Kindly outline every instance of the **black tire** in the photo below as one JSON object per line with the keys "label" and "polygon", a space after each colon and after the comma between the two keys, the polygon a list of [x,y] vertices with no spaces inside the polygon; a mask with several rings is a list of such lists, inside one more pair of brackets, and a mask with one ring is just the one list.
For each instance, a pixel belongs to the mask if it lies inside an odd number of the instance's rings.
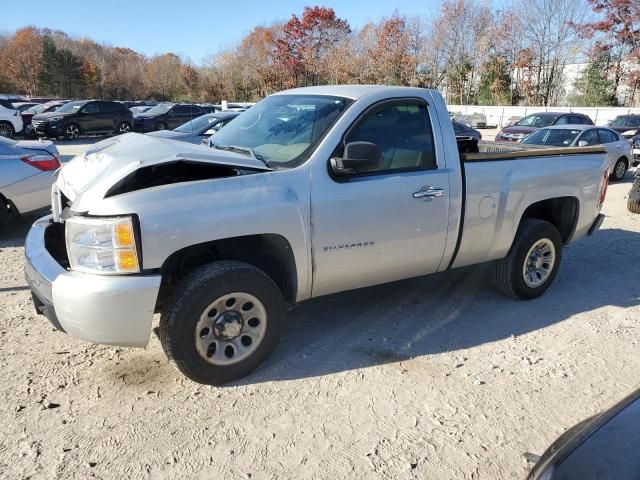
{"label": "black tire", "polygon": [[627,205],[628,210],[633,213],[640,213],[640,176],[636,176],[629,194]]}
{"label": "black tire", "polygon": [[167,123],[165,122],[158,122],[160,123],[156,124],[156,130],[167,130],[168,128]]}
{"label": "black tire", "polygon": [[122,134],[129,133],[131,130],[131,125],[130,123],[126,121],[121,121],[118,125],[117,129],[115,133],[118,134]]}
{"label": "black tire", "polygon": [[[562,238],[557,228],[552,224],[546,221],[535,219],[524,219],[519,226],[516,236],[509,252],[505,258],[497,261],[495,265],[495,276],[497,288],[504,294],[516,299],[529,300],[542,295],[551,284],[556,276],[561,261],[562,249]],[[530,260],[527,255],[534,245],[544,239],[550,240],[554,248],[554,260],[547,276],[540,285],[533,287],[526,283],[523,270],[526,262]]]}
{"label": "black tire", "polygon": [[626,158],[622,157],[616,161],[613,170],[610,175],[610,180],[619,181],[623,179],[625,175],[628,168],[628,164]]}
{"label": "black tire", "polygon": [[[235,261],[221,261],[205,265],[186,276],[177,286],[162,310],[159,328],[159,336],[163,349],[169,360],[186,376],[196,382],[213,385],[220,385],[244,377],[264,363],[277,346],[285,313],[285,305],[280,290],[270,277],[260,270],[248,264]],[[261,341],[247,357],[231,365],[216,365],[204,359],[198,351],[196,345],[195,332],[201,317],[215,300],[235,292],[241,292],[251,295],[260,301],[266,313]],[[254,319],[243,319],[243,329]],[[243,306],[235,313],[242,313]],[[211,327],[212,332],[216,331],[215,326]]]}
{"label": "black tire", "polygon": [[10,122],[2,121],[0,123],[0,136],[2,136],[6,138],[12,138],[15,134],[15,130],[13,126]]}
{"label": "black tire", "polygon": [[74,123],[70,123],[64,126],[64,138],[67,140],[75,140],[79,138],[81,134],[80,126]]}
{"label": "black tire", "polygon": [[5,229],[9,221],[10,217],[10,213],[8,209],[8,206],[4,199],[0,198],[0,234]]}

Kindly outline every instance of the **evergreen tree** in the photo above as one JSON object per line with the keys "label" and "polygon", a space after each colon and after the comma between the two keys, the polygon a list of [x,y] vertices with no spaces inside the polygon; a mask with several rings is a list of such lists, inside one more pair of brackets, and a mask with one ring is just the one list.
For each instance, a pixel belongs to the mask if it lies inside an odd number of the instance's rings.
{"label": "evergreen tree", "polygon": [[574,98],[575,106],[616,106],[618,103],[616,98],[614,81],[609,78],[610,56],[607,51],[599,51],[592,54],[588,65],[585,71],[580,74],[574,83],[577,92]]}
{"label": "evergreen tree", "polygon": [[504,57],[497,55],[492,55],[483,66],[483,68],[478,88],[477,100],[479,105],[511,105],[511,79],[509,69]]}

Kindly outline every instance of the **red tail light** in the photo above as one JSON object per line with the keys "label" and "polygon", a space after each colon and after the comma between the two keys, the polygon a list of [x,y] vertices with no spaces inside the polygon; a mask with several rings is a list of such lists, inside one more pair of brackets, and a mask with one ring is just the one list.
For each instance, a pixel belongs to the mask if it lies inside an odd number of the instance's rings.
{"label": "red tail light", "polygon": [[604,171],[603,178],[603,183],[601,188],[600,195],[598,202],[598,208],[600,208],[603,204],[605,199],[608,186],[609,176],[608,168]]}
{"label": "red tail light", "polygon": [[39,154],[35,155],[27,156],[21,158],[22,161],[42,171],[51,171],[56,170],[60,168],[60,164],[59,160],[56,156],[49,154]]}

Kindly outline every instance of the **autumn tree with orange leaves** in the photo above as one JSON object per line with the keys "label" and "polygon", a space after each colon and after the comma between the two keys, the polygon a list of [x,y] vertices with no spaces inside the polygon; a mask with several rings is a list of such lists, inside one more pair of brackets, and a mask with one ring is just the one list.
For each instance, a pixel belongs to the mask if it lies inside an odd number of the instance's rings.
{"label": "autumn tree with orange leaves", "polygon": [[42,71],[43,65],[42,53],[43,47],[43,40],[36,27],[26,27],[19,30],[7,41],[6,41],[0,54],[0,68],[5,74],[10,82],[21,90],[30,95],[37,95],[38,77]]}

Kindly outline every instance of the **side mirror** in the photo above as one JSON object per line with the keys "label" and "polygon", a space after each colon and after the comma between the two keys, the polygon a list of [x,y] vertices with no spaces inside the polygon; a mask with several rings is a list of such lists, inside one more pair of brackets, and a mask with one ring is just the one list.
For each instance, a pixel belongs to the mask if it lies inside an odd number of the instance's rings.
{"label": "side mirror", "polygon": [[382,153],[376,144],[370,142],[359,141],[346,144],[343,158],[331,158],[330,163],[332,170],[336,175],[343,176],[355,174],[370,171],[379,168],[382,163]]}
{"label": "side mirror", "polygon": [[580,140],[578,143],[579,148],[580,147],[584,147],[589,145],[589,142],[588,142],[584,140]]}
{"label": "side mirror", "polygon": [[209,137],[215,134],[216,132],[216,130],[212,128],[203,133],[204,138],[205,137]]}

